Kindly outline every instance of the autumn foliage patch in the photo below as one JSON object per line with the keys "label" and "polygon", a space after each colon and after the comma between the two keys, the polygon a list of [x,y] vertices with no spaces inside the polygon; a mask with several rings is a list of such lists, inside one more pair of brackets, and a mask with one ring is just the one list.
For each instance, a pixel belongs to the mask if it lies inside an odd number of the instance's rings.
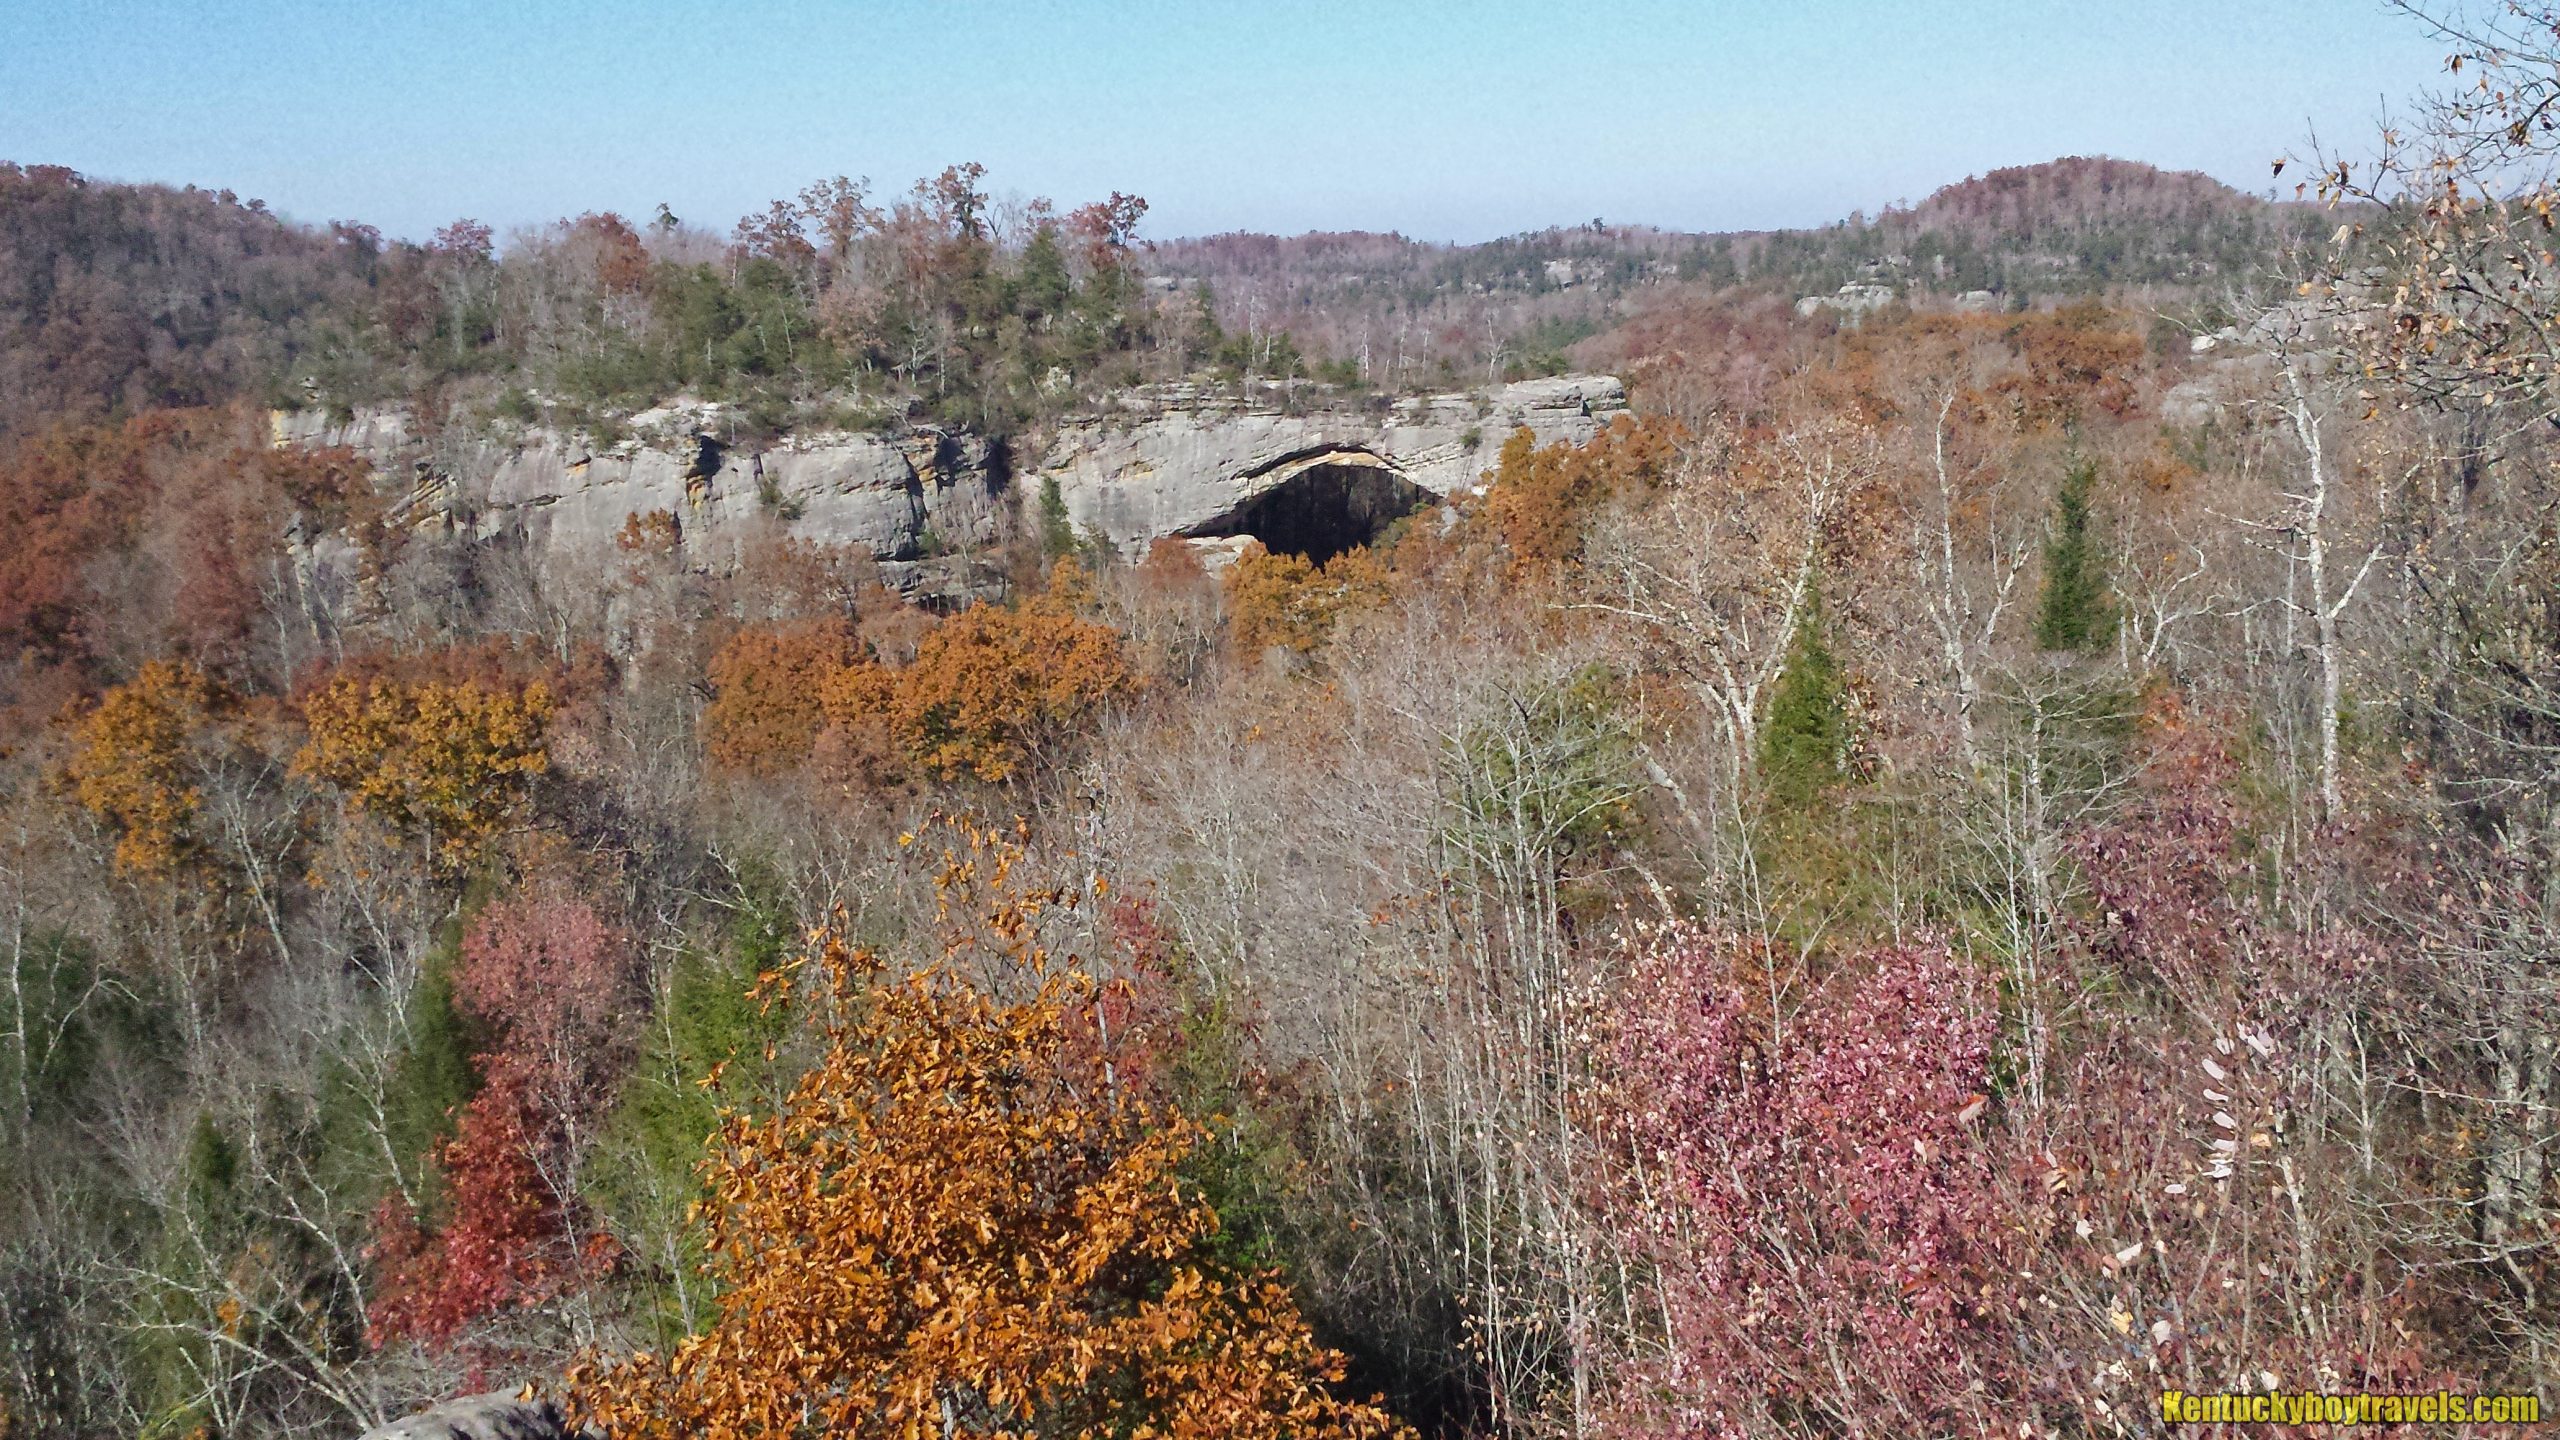
{"label": "autumn foliage patch", "polygon": [[633,1438],[818,1432],[990,1436],[1344,1437],[1389,1435],[1398,1429],[1382,1412],[1335,1396],[1344,1361],[1312,1340],[1287,1288],[1269,1277],[1215,1274],[1201,1259],[1218,1219],[1177,1173],[1202,1132],[1153,1093],[1144,1008],[1090,963],[1043,949],[1034,928],[1043,909],[1073,902],[1064,892],[1022,890],[1005,877],[1019,854],[977,835],[946,857],[942,893],[972,906],[946,915],[944,960],[908,975],[830,930],[775,981],[824,1013],[819,1057],[775,1114],[730,1114],[706,1158],[705,1246],[720,1293],[711,1325],[670,1351],[592,1362],[572,1377],[577,1409],[608,1434]]}
{"label": "autumn foliage patch", "polygon": [[924,631],[910,663],[894,666],[865,653],[850,624],[833,620],[742,632],[713,658],[710,675],[718,693],[704,716],[705,745],[714,762],[733,770],[774,773],[796,767],[818,749],[844,774],[878,784],[918,775],[940,780],[1007,781],[1111,701],[1133,694],[1138,685],[1118,634],[1084,618],[1053,594],[1015,606],[977,605]]}
{"label": "autumn foliage patch", "polygon": [[1620,415],[1587,444],[1558,443],[1539,448],[1531,431],[1522,427],[1504,442],[1485,508],[1506,548],[1514,575],[1537,574],[1581,555],[1585,527],[1595,507],[1612,500],[1639,498],[1670,475],[1690,437],[1684,426],[1665,417]]}
{"label": "autumn foliage patch", "polygon": [[1388,594],[1388,573],[1377,557],[1364,547],[1346,551],[1319,565],[1300,554],[1272,554],[1256,544],[1227,570],[1222,582],[1231,642],[1241,654],[1253,655],[1273,645],[1302,654],[1316,650],[1342,616],[1382,602]]}
{"label": "autumn foliage patch", "polygon": [[715,765],[735,772],[768,773],[798,765],[805,757],[828,720],[819,696],[828,679],[861,659],[861,647],[849,621],[826,619],[803,624],[745,629],[725,643],[709,662],[707,677],[715,693],[702,715],[701,727],[706,753]]}
{"label": "autumn foliage patch", "polygon": [[151,661],[128,684],[109,689],[74,728],[74,751],[64,775],[75,801],[112,827],[116,836],[114,857],[119,870],[144,877],[166,876],[195,851],[198,841],[195,829],[203,798],[187,760],[211,717],[226,698],[200,669],[183,661]]}
{"label": "autumn foliage patch", "polygon": [[383,1201],[372,1258],[379,1276],[370,1319],[374,1344],[410,1337],[442,1346],[485,1317],[542,1303],[611,1269],[617,1248],[608,1236],[588,1228],[574,1183],[578,1162],[625,1058],[633,987],[629,938],[584,901],[553,889],[496,902],[477,916],[464,935],[455,988],[456,1003],[493,1041],[475,1062],[483,1084],[457,1118],[456,1132],[433,1156],[448,1203],[442,1216],[422,1219],[396,1193]]}
{"label": "autumn foliage patch", "polygon": [[538,680],[514,688],[471,680],[448,682],[342,676],[328,682],[303,703],[309,739],[293,760],[295,772],[334,787],[358,811],[419,840],[447,869],[460,867],[517,814],[530,783],[550,768],[543,730],[555,706],[549,686]]}
{"label": "autumn foliage patch", "polygon": [[1865,1430],[1890,1414],[1907,1433],[1975,1432],[1989,1422],[1988,1398],[2011,1392],[2017,1364],[2007,1336],[2015,1234],[2006,1217],[2004,1167],[1983,1123],[1995,1020],[1981,981],[1943,947],[1922,943],[1870,952],[1812,998],[1773,1010],[1767,943],[1678,926],[1645,938],[1609,1053],[1620,1086],[1599,1126],[1619,1144],[1613,1192],[1617,1225],[1659,1271],[1667,1348],[1653,1369],[1629,1377],[1623,1401],[1638,1426],[1676,1435]]}

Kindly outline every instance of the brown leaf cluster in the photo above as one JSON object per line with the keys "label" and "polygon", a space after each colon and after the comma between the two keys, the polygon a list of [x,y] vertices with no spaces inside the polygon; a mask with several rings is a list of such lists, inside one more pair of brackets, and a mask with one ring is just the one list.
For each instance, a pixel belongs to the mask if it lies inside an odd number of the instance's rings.
{"label": "brown leaf cluster", "polygon": [[807,754],[828,720],[819,696],[828,679],[862,659],[862,647],[849,621],[831,618],[801,623],[743,630],[726,642],[709,661],[708,678],[716,693],[702,714],[701,731],[707,756],[716,767],[736,773],[769,774],[795,767]]}
{"label": "brown leaf cluster", "polygon": [[1508,551],[1514,577],[1538,574],[1579,556],[1589,513],[1612,498],[1643,496],[1672,473],[1690,436],[1675,419],[1621,415],[1587,444],[1560,443],[1539,448],[1525,427],[1505,441],[1486,508]]}
{"label": "brown leaf cluster", "polygon": [[1300,554],[1273,554],[1256,545],[1230,568],[1222,579],[1230,637],[1239,652],[1250,656],[1274,645],[1303,654],[1316,650],[1343,614],[1383,603],[1390,591],[1387,567],[1365,547],[1347,551],[1319,566]]}
{"label": "brown leaf cluster", "polygon": [[702,720],[705,743],[714,764],[733,771],[778,774],[821,750],[832,767],[872,783],[893,783],[910,775],[1001,782],[1015,777],[1041,752],[1110,701],[1135,693],[1138,684],[1119,634],[1081,617],[1054,592],[1018,606],[978,605],[930,628],[915,643],[912,662],[894,666],[869,653],[854,628],[838,619],[747,631],[732,639],[712,661],[710,678],[718,693]]}

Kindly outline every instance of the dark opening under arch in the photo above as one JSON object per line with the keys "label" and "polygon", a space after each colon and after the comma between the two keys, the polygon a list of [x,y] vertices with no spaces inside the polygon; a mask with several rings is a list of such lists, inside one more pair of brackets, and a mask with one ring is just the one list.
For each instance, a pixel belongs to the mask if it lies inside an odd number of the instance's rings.
{"label": "dark opening under arch", "polygon": [[1273,488],[1251,498],[1220,517],[1187,531],[1198,537],[1252,535],[1274,554],[1299,554],[1320,565],[1342,552],[1372,543],[1390,524],[1432,500],[1432,494],[1372,457],[1310,463]]}

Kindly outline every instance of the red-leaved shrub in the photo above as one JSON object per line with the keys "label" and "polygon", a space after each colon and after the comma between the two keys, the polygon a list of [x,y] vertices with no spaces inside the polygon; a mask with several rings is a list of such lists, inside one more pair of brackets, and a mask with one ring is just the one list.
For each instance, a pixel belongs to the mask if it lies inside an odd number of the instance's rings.
{"label": "red-leaved shrub", "polygon": [[457,1005],[493,1038],[477,1062],[483,1086],[458,1116],[456,1132],[433,1156],[443,1181],[444,1212],[431,1231],[394,1196],[377,1218],[372,1339],[378,1345],[410,1336],[441,1347],[487,1316],[543,1304],[613,1264],[610,1238],[586,1235],[573,1184],[577,1165],[619,1073],[630,1026],[622,1023],[632,992],[630,939],[586,902],[566,894],[545,890],[491,904],[465,931],[455,989]]}
{"label": "red-leaved shrub", "polygon": [[1622,1386],[1621,1403],[1641,1429],[1677,1435],[1831,1432],[1945,1433],[1977,1429],[1991,1399],[2009,1391],[2014,1363],[2004,1311],[2016,1305],[2000,1168],[1982,1125],[1994,1023],[1987,987],[1944,947],[1918,943],[1864,955],[1790,1013],[1772,1014],[1765,994],[1741,982],[1764,961],[1758,943],[1678,926],[1645,938],[1609,1051],[1619,1110],[1609,1210],[1620,1233],[1658,1269],[1664,1346]]}

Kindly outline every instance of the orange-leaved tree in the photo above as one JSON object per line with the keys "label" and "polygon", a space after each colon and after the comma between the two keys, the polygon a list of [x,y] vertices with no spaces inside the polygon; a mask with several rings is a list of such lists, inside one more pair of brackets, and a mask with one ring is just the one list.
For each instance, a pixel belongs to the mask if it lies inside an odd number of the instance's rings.
{"label": "orange-leaved tree", "polygon": [[1560,442],[1540,449],[1528,428],[1518,429],[1503,445],[1485,506],[1508,551],[1514,575],[1529,574],[1578,557],[1582,552],[1584,530],[1592,511],[1612,499],[1641,496],[1673,473],[1691,436],[1675,419],[1621,415],[1583,445]]}
{"label": "orange-leaved tree", "polygon": [[198,849],[195,827],[203,799],[189,755],[225,697],[201,669],[186,661],[154,660],[143,665],[131,682],[109,689],[73,729],[73,752],[62,775],[73,799],[116,831],[115,864],[125,873],[145,877],[167,876]]}
{"label": "orange-leaved tree", "polygon": [[838,673],[820,692],[830,725],[850,735],[885,731],[889,743],[914,767],[938,779],[1008,780],[1049,744],[1110,701],[1132,693],[1137,685],[1119,635],[1109,627],[1083,619],[1061,600],[1046,595],[1017,606],[977,605],[938,625],[919,642],[914,663],[893,672],[866,660]]}
{"label": "orange-leaved tree", "polygon": [[1340,553],[1320,566],[1299,554],[1273,554],[1256,544],[1229,568],[1222,582],[1231,640],[1240,652],[1251,655],[1275,644],[1300,653],[1313,652],[1328,635],[1337,619],[1349,611],[1381,604],[1389,593],[1388,570],[1365,546]]}
{"label": "orange-leaved tree", "polygon": [[338,789],[359,810],[422,841],[439,868],[462,868],[518,813],[532,779],[550,768],[543,732],[555,706],[549,687],[541,681],[513,685],[339,676],[303,702],[309,739],[292,762],[295,772]]}
{"label": "orange-leaved tree", "polygon": [[[1217,1216],[1176,1174],[1201,1132],[1153,1093],[1148,1010],[1088,963],[1044,949],[1034,916],[1064,895],[1006,896],[1002,875],[1019,853],[974,836],[971,850],[945,859],[945,950],[939,963],[905,976],[828,930],[768,985],[814,993],[824,1050],[775,1115],[729,1115],[703,1163],[705,1266],[720,1288],[715,1320],[671,1351],[584,1364],[570,1377],[574,1411],[616,1439],[807,1434],[925,1437],[1358,1437],[1398,1431],[1385,1412],[1332,1394],[1345,1362],[1313,1341],[1288,1289],[1272,1277],[1217,1274],[1202,1255]],[[968,902],[966,874],[993,875],[993,903]]]}
{"label": "orange-leaved tree", "polygon": [[708,676],[715,695],[702,714],[701,729],[707,757],[722,770],[769,774],[789,769],[807,757],[827,718],[819,698],[823,682],[862,658],[862,647],[851,623],[838,617],[808,622],[742,630],[721,646],[708,663]]}

